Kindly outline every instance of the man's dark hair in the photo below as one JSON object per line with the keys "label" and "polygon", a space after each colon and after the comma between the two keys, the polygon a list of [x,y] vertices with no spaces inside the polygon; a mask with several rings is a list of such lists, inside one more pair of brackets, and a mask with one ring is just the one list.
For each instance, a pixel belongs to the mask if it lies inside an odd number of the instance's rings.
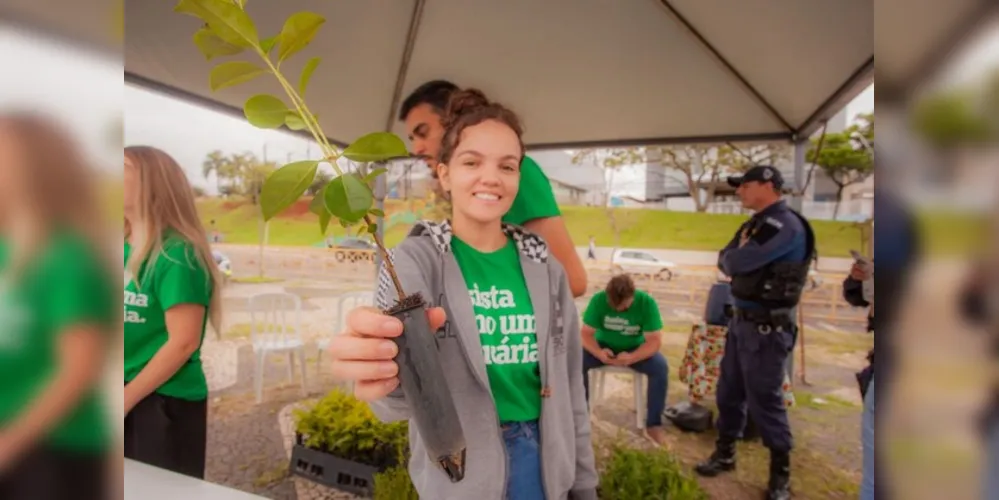
{"label": "man's dark hair", "polygon": [[634,283],[631,277],[626,274],[622,274],[613,277],[606,286],[605,290],[608,302],[611,307],[616,309],[625,301],[633,297],[636,291]]}
{"label": "man's dark hair", "polygon": [[421,85],[410,94],[402,103],[398,117],[399,121],[404,121],[410,112],[416,107],[422,104],[429,104],[438,114],[443,115],[452,94],[461,89],[457,85],[449,81],[443,80],[434,80]]}

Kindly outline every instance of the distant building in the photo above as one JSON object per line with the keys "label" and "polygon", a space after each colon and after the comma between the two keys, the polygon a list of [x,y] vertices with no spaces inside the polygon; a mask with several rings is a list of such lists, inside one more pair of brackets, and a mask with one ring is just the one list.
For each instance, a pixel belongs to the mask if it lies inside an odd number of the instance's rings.
{"label": "distant building", "polygon": [[549,178],[555,198],[559,205],[572,206],[600,206],[603,202],[603,197],[601,192],[588,189],[570,184],[553,178]]}

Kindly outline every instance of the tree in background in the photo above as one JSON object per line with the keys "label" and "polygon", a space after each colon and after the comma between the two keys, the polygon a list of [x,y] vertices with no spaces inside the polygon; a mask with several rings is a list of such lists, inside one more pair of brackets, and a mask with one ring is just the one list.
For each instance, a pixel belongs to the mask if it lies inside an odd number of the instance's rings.
{"label": "tree in background", "polygon": [[677,171],[683,175],[688,193],[697,212],[707,212],[715,201],[717,187],[727,175],[745,171],[756,165],[786,163],[790,157],[789,147],[780,144],[762,143],[736,145],[732,144],[718,145],[703,144],[618,148],[602,150],[585,150],[576,154],[573,161],[579,163],[588,159],[595,162],[605,170],[612,169],[608,174],[612,180],[614,171],[623,166],[646,163],[657,157],[665,169]]}
{"label": "tree in background", "polygon": [[662,163],[665,168],[675,170],[684,175],[689,196],[693,200],[696,212],[706,212],[714,201],[716,194],[716,187],[722,178],[728,152],[723,152],[719,147],[703,145],[682,145],[650,148],[646,148],[646,154],[655,154],[661,158]]}
{"label": "tree in background", "polygon": [[228,166],[228,158],[219,150],[215,150],[207,154],[202,164],[203,177],[207,180],[214,174],[216,177],[216,190],[222,195],[227,195],[232,194],[227,184],[224,188],[221,182],[223,178],[228,178],[228,174],[225,170]]}
{"label": "tree in background", "polygon": [[911,125],[914,131],[933,148],[945,155],[949,155],[961,147],[983,144],[993,137],[995,131],[982,111],[973,92],[962,89],[955,89],[930,95],[917,102],[911,114]]}
{"label": "tree in background", "polygon": [[243,196],[251,200],[252,204],[257,205],[264,183],[269,175],[276,170],[277,166],[274,162],[265,162],[260,160],[253,154],[248,152],[226,155],[217,150],[208,154],[202,164],[203,174],[208,179],[213,173],[216,177],[217,190],[221,194],[231,196]]}
{"label": "tree in background", "polygon": [[873,113],[864,113],[857,115],[854,132],[860,135],[870,147],[874,147],[874,132],[875,128],[874,115]]}
{"label": "tree in background", "polygon": [[573,155],[573,163],[578,164],[589,161],[604,171],[603,205],[614,236],[614,250],[620,247],[620,228],[617,221],[614,207],[612,201],[615,175],[623,166],[642,162],[639,148],[618,148],[614,149],[590,149],[578,151]]}
{"label": "tree in background", "polygon": [[776,166],[790,162],[792,154],[790,145],[781,143],[745,143],[739,144],[728,143],[718,147],[718,153],[722,162],[727,168],[736,172],[744,172],[757,165],[767,165]]}
{"label": "tree in background", "polygon": [[[863,182],[873,173],[873,154],[866,146],[857,143],[856,135],[864,135],[864,125],[854,124],[843,132],[825,134],[821,148],[818,147],[820,139],[813,140],[813,145],[807,153],[806,160],[820,168],[837,187],[836,198],[833,215],[834,219],[838,214],[842,200],[843,192],[847,186]],[[870,122],[870,143],[873,144],[873,117]]]}

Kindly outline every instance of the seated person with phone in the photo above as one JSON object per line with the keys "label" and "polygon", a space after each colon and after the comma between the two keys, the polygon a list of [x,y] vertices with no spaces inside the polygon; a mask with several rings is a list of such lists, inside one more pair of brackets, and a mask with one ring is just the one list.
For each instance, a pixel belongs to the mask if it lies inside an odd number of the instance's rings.
{"label": "seated person with phone", "polygon": [[648,376],[646,428],[646,437],[659,445],[666,445],[666,434],[662,423],[666,401],[668,378],[668,362],[660,352],[662,321],[658,306],[653,298],[643,291],[637,290],[631,277],[627,275],[618,275],[611,279],[604,290],[595,294],[590,301],[583,316],[582,337],[584,351],[583,355],[584,385],[589,400],[589,370],[605,366],[617,366],[626,367]]}

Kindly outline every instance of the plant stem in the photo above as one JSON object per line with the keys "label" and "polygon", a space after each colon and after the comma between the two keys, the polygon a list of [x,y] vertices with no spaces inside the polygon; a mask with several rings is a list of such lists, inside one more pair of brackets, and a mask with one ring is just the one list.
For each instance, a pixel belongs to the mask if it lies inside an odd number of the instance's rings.
{"label": "plant stem", "polygon": [[[322,149],[324,158],[333,168],[338,175],[344,175],[336,162],[340,156],[339,152],[329,143],[318,122],[308,110],[304,101],[271,61],[267,54],[258,49],[258,53],[282,86],[309,130]],[[386,269],[392,280],[400,301],[406,298],[404,290],[390,259],[388,251],[377,234],[371,234],[384,260]],[[375,224],[370,215],[365,215],[364,220],[367,225]]]}
{"label": "plant stem", "polygon": [[[383,243],[380,239],[377,234],[372,234],[374,240],[384,260],[386,269],[390,276],[396,289],[400,302],[406,297],[401,283],[397,275],[393,265],[389,258],[389,254]],[[364,215],[364,221],[369,225],[374,223],[371,219],[370,215]]]}
{"label": "plant stem", "polygon": [[315,121],[312,115],[308,110],[303,100],[291,86],[278,69],[271,61],[267,54],[258,49],[258,54],[264,61],[283,88],[308,129],[323,150],[324,157],[338,175],[344,175],[335,161],[339,156],[338,152],[329,144],[317,121]]}
{"label": "plant stem", "polygon": [[342,175],[342,173],[334,162],[339,156],[339,152],[329,143],[318,122],[307,108],[303,98],[299,96],[289,82],[275,69],[275,74],[296,107],[296,109],[314,137],[319,142],[321,147],[324,147],[327,159],[338,173]]}

